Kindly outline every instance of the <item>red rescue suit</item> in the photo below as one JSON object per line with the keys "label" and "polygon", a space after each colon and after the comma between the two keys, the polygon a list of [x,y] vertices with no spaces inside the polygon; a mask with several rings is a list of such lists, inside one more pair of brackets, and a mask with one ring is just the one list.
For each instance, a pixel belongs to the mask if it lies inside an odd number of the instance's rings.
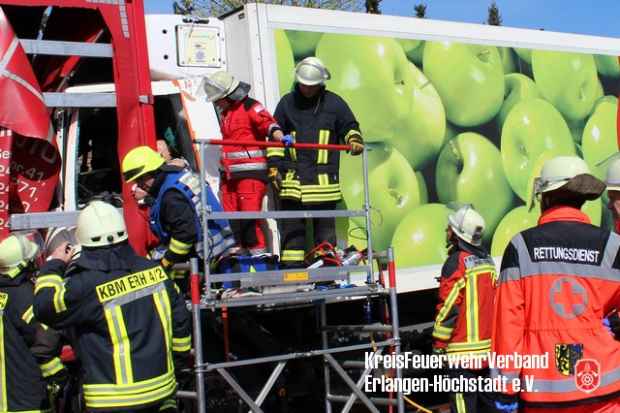
{"label": "red rescue suit", "polygon": [[[227,211],[260,211],[263,198],[266,192],[266,176],[267,162],[265,149],[254,146],[239,146],[222,146],[221,166],[223,170],[220,189],[223,209]],[[273,117],[261,103],[251,98],[247,97],[239,101],[232,101],[231,106],[224,110],[220,118],[220,125],[223,139],[227,141],[265,141],[267,137],[280,128]],[[261,228],[261,220],[246,220],[242,221],[230,221],[239,246],[249,249],[251,253],[256,254],[266,252],[265,236]]]}
{"label": "red rescue suit", "polygon": [[[520,365],[515,361],[496,371],[509,380],[521,378],[521,390],[518,394],[527,411],[598,412],[617,411],[617,399],[620,394],[620,343],[603,327],[602,320],[612,310],[620,306],[620,236],[590,224],[589,218],[579,210],[571,207],[556,207],[545,211],[539,219],[538,226],[519,233],[511,241],[504,252],[495,306],[492,342],[492,349],[498,355],[548,355],[548,365]],[[533,379],[533,388],[523,391],[526,375]],[[508,393],[515,394],[516,390],[509,386]]]}
{"label": "red rescue suit", "polygon": [[[495,291],[496,269],[492,258],[484,251],[474,246],[459,241],[458,246],[453,246],[447,259],[442,269],[439,291],[439,300],[433,333],[436,348],[445,348],[447,353],[470,356],[485,356],[491,349],[491,333],[493,302]],[[482,362],[482,367],[486,367],[486,362]]]}

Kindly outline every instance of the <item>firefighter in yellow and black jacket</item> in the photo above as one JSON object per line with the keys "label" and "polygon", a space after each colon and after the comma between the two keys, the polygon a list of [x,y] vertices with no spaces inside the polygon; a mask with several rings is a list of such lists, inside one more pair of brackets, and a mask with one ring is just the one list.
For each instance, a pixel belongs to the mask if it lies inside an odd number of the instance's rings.
{"label": "firefighter in yellow and black jacket", "polygon": [[75,339],[75,349],[84,371],[83,390],[86,406],[89,411],[157,411],[176,391],[175,366],[179,369],[185,367],[190,347],[190,318],[184,302],[160,265],[137,255],[128,243],[126,228],[123,218],[116,208],[100,201],[93,201],[79,214],[76,235],[83,249],[80,256],[65,275],[65,264],[70,258],[71,251],[67,251],[65,243],[52,253],[51,258],[42,268],[36,283],[34,313],[37,318],[51,326],[59,328],[70,328]]}
{"label": "firefighter in yellow and black jacket", "polygon": [[[276,108],[274,116],[285,134],[292,135],[296,143],[331,144],[345,143],[351,145],[351,155],[360,155],[363,150],[363,142],[358,122],[346,102],[336,94],[325,89],[325,83],[330,77],[329,72],[320,59],[313,57],[307,57],[298,64],[295,71],[296,83],[294,91],[283,96]],[[271,148],[268,152],[269,176],[275,187],[279,188],[280,208],[284,210],[334,210],[338,201],[342,198],[339,181],[339,165],[340,155],[339,151],[317,150],[297,150],[293,148]],[[305,254],[305,223],[303,219],[289,219],[281,221],[281,234],[282,240],[281,263],[285,266],[293,267],[302,264]],[[325,241],[336,244],[335,218],[318,218],[313,220],[315,245]]]}
{"label": "firefighter in yellow and black jacket", "polygon": [[53,330],[35,320],[33,312],[34,286],[31,280],[35,271],[34,262],[39,252],[39,246],[31,237],[25,234],[18,233],[9,236],[0,243],[0,412],[38,412],[49,411],[50,407],[47,385],[55,382],[60,385],[68,376],[58,356],[61,350],[59,334]]}

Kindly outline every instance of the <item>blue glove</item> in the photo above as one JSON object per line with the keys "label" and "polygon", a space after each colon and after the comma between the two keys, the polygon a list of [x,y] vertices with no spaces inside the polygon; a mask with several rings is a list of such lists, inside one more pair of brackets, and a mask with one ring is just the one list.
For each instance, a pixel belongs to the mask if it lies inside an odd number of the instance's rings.
{"label": "blue glove", "polygon": [[603,324],[610,334],[613,334],[613,332],[611,328],[610,321],[608,318],[604,318],[602,324],[603,322]]}
{"label": "blue glove", "polygon": [[495,405],[496,409],[509,413],[514,413],[516,412],[518,407],[518,403],[517,402],[509,403],[503,403],[499,401],[495,401]]}
{"label": "blue glove", "polygon": [[286,147],[290,147],[294,142],[293,137],[289,134],[286,135],[285,134],[281,140],[281,141]]}

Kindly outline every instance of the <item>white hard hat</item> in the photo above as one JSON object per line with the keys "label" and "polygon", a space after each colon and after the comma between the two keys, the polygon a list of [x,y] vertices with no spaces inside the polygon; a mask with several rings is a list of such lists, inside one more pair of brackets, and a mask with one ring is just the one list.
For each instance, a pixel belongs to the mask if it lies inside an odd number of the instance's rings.
{"label": "white hard hat", "polygon": [[37,240],[34,233],[14,233],[3,240],[0,244],[0,274],[11,277],[15,277],[23,268],[27,266],[29,262],[35,260],[41,250],[40,246],[42,240]]}
{"label": "white hard hat", "polygon": [[296,81],[304,85],[311,86],[323,84],[331,78],[331,74],[320,59],[316,57],[307,57],[298,63],[295,69],[295,73]]}
{"label": "white hard hat", "polygon": [[469,205],[464,205],[459,208],[448,216],[448,223],[450,227],[457,236],[468,243],[476,246],[480,246],[482,241],[482,237],[485,227],[485,222],[482,216]]}
{"label": "white hard hat", "polygon": [[93,201],[85,208],[80,212],[77,222],[76,237],[80,244],[85,247],[96,247],[112,245],[127,240],[128,236],[126,226],[122,214],[113,206],[107,203],[100,201]]}
{"label": "white hard hat", "polygon": [[227,96],[231,93],[238,87],[240,82],[234,78],[231,74],[225,71],[219,71],[204,78],[204,90],[207,96],[207,101],[212,102],[219,100]]}
{"label": "white hard hat", "polygon": [[620,191],[620,157],[617,157],[611,161],[608,168],[606,178],[606,187],[608,191]]}
{"label": "white hard hat", "polygon": [[591,173],[585,161],[577,156],[558,156],[545,162],[541,171],[540,177],[536,178],[534,182],[534,193],[537,194],[552,191],[560,188],[567,184],[572,179],[579,175]]}

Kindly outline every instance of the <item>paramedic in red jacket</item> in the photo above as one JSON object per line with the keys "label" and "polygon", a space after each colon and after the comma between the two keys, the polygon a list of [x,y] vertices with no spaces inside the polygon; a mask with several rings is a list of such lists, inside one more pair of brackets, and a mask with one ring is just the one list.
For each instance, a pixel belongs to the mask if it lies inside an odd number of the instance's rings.
{"label": "paramedic in red jacket", "polygon": [[520,402],[521,411],[530,413],[549,412],[593,413],[620,412],[620,344],[603,324],[603,319],[620,304],[620,235],[590,224],[590,218],[580,210],[586,201],[599,198],[606,186],[591,174],[585,162],[577,157],[557,157],[547,161],[535,183],[534,193],[540,197],[541,214],[537,226],[517,234],[508,245],[503,255],[499,284],[496,297],[492,342],[493,350],[499,355],[548,355],[548,365],[521,365],[516,361],[500,368],[498,373],[510,380],[520,377],[523,388],[526,376],[533,377],[533,386],[529,391],[508,386],[502,405],[507,412],[514,402]]}
{"label": "paramedic in red jacket", "polygon": [[[446,354],[472,360],[476,359],[480,361],[469,368],[452,368],[449,373],[453,377],[464,377],[470,379],[489,377],[488,364],[486,360],[491,348],[491,330],[496,271],[493,259],[481,246],[485,223],[483,217],[469,205],[464,205],[448,216],[447,238],[449,255],[442,268],[439,291],[439,299],[433,332],[433,349],[435,354]],[[450,394],[451,411],[457,413],[496,412],[494,394],[477,391],[475,392],[458,392]]]}
{"label": "paramedic in red jacket", "polygon": [[[262,104],[248,96],[250,85],[237,80],[226,71],[218,71],[205,80],[205,90],[208,100],[214,103],[219,113],[221,131],[223,140],[230,141],[264,141],[268,138],[288,144],[292,143],[292,138],[283,134],[279,125]],[[267,163],[265,147],[238,145],[240,146],[222,146],[221,165],[221,200],[224,211],[260,211],[266,190],[267,174]],[[248,252],[253,255],[266,253],[266,243],[260,220],[230,220],[237,243],[236,253]]]}

